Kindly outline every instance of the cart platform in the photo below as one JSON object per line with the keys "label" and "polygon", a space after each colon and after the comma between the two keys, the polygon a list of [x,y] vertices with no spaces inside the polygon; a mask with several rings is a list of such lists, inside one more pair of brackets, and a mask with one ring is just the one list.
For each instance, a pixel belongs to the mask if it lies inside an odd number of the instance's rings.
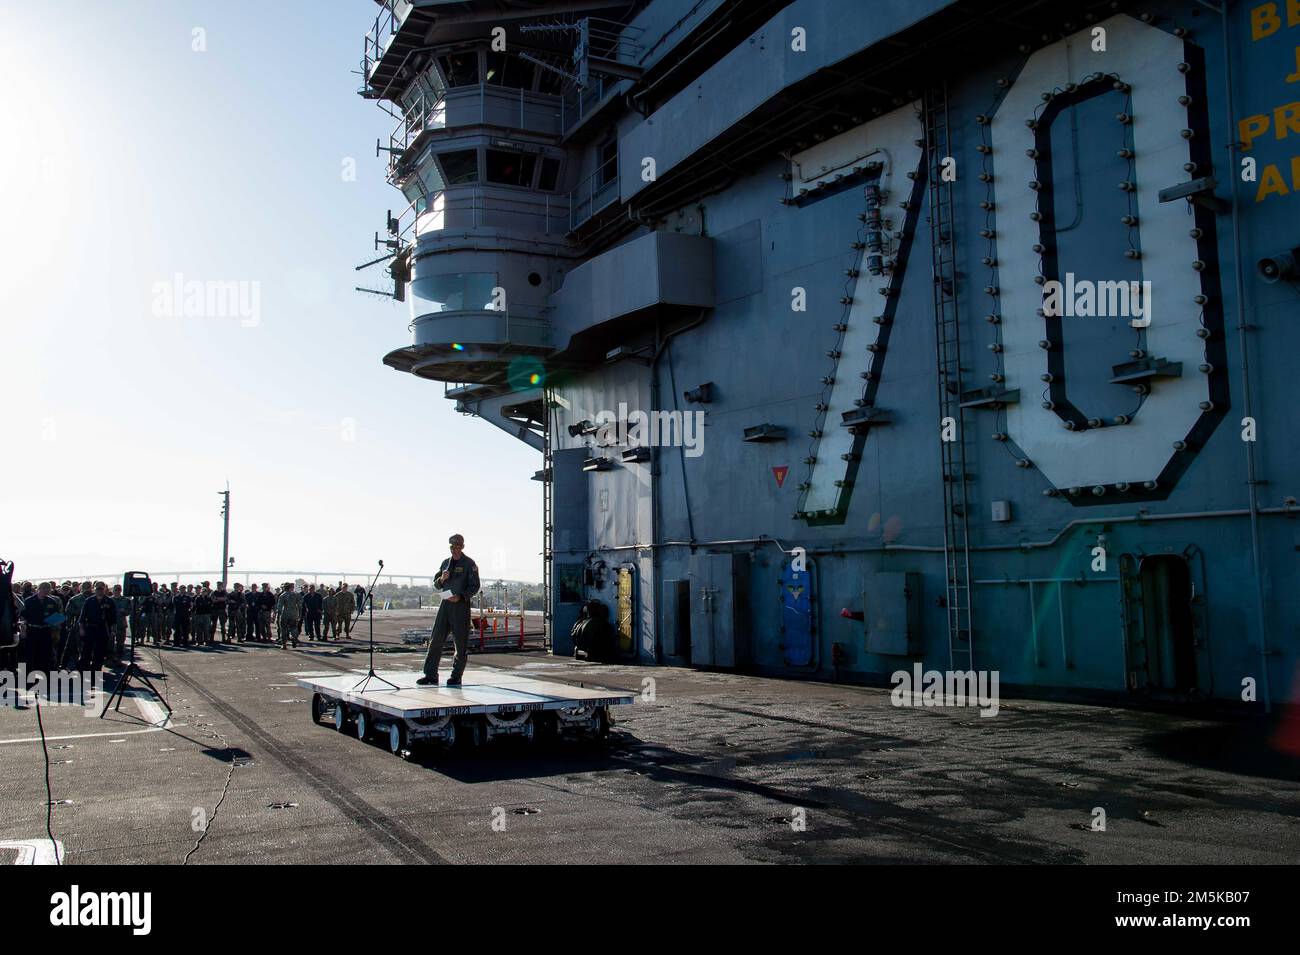
{"label": "cart platform", "polygon": [[363,673],[300,677],[296,684],[313,692],[312,718],[317,723],[329,714],[340,731],[352,728],[361,739],[386,733],[391,750],[398,753],[416,742],[429,741],[451,746],[458,740],[474,745],[505,735],[523,736],[530,741],[537,735],[548,736],[581,734],[603,738],[608,732],[610,706],[632,704],[636,696],[632,692],[574,685],[518,675],[512,671],[474,666],[465,670],[461,686],[417,686],[419,671],[379,671],[368,681]]}

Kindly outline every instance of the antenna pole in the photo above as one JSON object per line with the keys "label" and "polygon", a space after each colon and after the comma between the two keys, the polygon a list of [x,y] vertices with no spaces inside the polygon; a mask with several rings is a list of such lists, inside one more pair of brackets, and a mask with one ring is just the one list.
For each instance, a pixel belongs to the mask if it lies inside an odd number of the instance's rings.
{"label": "antenna pole", "polygon": [[222,512],[223,522],[223,553],[221,567],[221,580],[223,588],[227,585],[229,564],[229,537],[230,515],[230,491],[228,481],[226,489],[219,493],[223,498]]}

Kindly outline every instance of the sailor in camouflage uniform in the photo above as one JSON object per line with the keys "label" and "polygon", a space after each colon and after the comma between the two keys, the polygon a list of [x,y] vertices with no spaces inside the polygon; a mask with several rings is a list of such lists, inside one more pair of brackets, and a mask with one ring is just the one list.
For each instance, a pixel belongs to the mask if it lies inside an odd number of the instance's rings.
{"label": "sailor in camouflage uniform", "polygon": [[214,605],[211,593],[207,586],[202,586],[194,597],[193,610],[193,628],[196,645],[208,645],[212,643]]}
{"label": "sailor in camouflage uniform", "polygon": [[160,645],[169,641],[171,634],[172,592],[166,585],[160,587],[156,597],[157,641]]}
{"label": "sailor in camouflage uniform", "polygon": [[[115,621],[113,651],[114,655],[120,658],[124,653],[127,628],[127,622],[131,607],[131,600],[124,595],[120,583],[112,586],[112,599],[115,609]],[[135,636],[133,632],[132,637],[134,642]]]}
{"label": "sailor in camouflage uniform", "polygon": [[59,667],[63,668],[78,660],[80,652],[80,616],[83,605],[93,592],[93,584],[89,581],[82,581],[79,592],[70,597],[65,606],[65,611],[70,625],[65,632],[63,643],[59,649]]}
{"label": "sailor in camouflage uniform", "polygon": [[294,590],[294,584],[288,581],[276,601],[275,607],[278,618],[278,629],[281,647],[285,649],[289,640],[294,647],[298,647],[297,629],[301,618],[302,604],[302,595]]}

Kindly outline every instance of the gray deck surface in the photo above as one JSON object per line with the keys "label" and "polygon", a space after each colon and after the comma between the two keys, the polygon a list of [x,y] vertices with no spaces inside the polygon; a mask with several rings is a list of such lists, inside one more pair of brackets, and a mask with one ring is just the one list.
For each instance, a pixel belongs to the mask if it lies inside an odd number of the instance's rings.
{"label": "gray deck surface", "polygon": [[[120,711],[98,721],[66,707],[42,707],[50,758],[54,832],[71,864],[543,862],[572,863],[812,862],[1293,864],[1300,859],[1300,760],[1300,726],[1004,698],[995,719],[962,708],[894,707],[888,690],[651,666],[602,666],[535,653],[470,654],[470,665],[560,683],[608,686],[637,696],[636,705],[610,708],[616,721],[603,748],[577,741],[546,747],[505,739],[471,752],[429,750],[408,760],[309,720],[310,693],[296,684],[300,677],[331,673],[357,682],[368,666],[364,642],[306,643],[300,651],[252,644],[142,653],[139,660],[175,708],[171,723],[147,696],[132,690]],[[35,853],[4,842],[47,847],[45,771],[34,710],[0,710],[0,865]],[[376,613],[377,668],[418,672],[424,653],[400,643],[413,615]],[[1091,830],[1096,806],[1107,812],[1106,831]]]}

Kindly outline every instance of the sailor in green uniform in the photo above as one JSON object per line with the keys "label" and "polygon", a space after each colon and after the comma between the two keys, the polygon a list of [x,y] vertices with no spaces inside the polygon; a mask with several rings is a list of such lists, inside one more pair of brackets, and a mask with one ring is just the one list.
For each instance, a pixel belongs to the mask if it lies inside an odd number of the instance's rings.
{"label": "sailor in green uniform", "polygon": [[80,586],[80,590],[68,600],[65,612],[69,619],[70,625],[66,632],[63,646],[60,647],[58,656],[60,668],[69,666],[80,657],[80,618],[83,605],[93,592],[93,584],[89,581],[83,581]]}
{"label": "sailor in green uniform", "polygon": [[443,648],[448,632],[452,634],[455,651],[452,670],[446,686],[459,686],[466,665],[471,614],[470,602],[481,586],[476,563],[463,552],[464,538],[459,534],[453,534],[449,540],[451,556],[441,564],[436,583],[447,596],[442,599],[433,625],[428,653],[424,665],[424,676],[415,681],[421,685],[436,685],[439,681],[438,670]]}
{"label": "sailor in green uniform", "polygon": [[281,648],[285,650],[287,643],[291,640],[294,647],[298,647],[297,629],[301,618],[302,595],[294,590],[294,583],[286,582],[282,591],[276,601],[275,607],[278,619],[278,630]]}

